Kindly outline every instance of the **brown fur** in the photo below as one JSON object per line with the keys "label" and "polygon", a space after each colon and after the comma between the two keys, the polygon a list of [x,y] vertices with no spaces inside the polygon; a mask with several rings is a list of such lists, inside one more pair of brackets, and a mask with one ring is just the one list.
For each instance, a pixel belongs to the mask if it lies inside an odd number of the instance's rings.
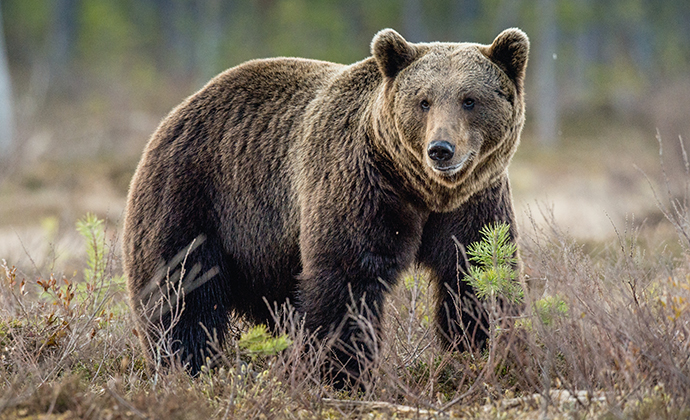
{"label": "brown fur", "polygon": [[[342,342],[359,344],[372,355],[355,323],[345,321],[348,302],[364,299],[372,313],[372,321],[377,327],[384,295],[403,270],[418,262],[431,269],[439,286],[438,329],[446,340],[458,338],[460,317],[472,334],[478,326],[471,316],[456,312],[451,291],[470,293],[457,278],[456,251],[452,235],[465,245],[477,240],[481,226],[497,220],[508,221],[516,235],[506,168],[518,144],[524,118],[523,83],[529,43],[523,32],[512,28],[500,34],[491,46],[443,43],[409,44],[393,30],[383,30],[372,40],[372,57],[349,66],[292,58],[251,61],[224,72],[170,113],[151,139],[132,182],[125,221],[124,258],[132,306],[139,321],[145,347],[152,326],[169,324],[167,314],[149,324],[141,314],[162,279],[179,280],[179,264],[185,263],[185,311],[172,333],[181,356],[196,372],[203,362],[206,335],[198,323],[217,333],[222,343],[233,310],[256,322],[271,322],[265,299],[272,304],[290,300],[304,314],[307,326],[324,338],[337,328]],[[442,163],[430,157],[430,144],[444,140],[457,152]],[[356,364],[344,362],[351,375],[359,374]]]}

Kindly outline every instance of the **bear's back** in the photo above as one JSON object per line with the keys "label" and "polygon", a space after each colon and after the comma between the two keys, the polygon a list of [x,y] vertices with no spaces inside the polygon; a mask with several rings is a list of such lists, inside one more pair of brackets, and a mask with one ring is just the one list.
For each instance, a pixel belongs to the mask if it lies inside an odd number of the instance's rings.
{"label": "bear's back", "polygon": [[[240,261],[254,259],[272,249],[296,246],[295,232],[285,227],[295,224],[292,187],[287,181],[291,170],[288,157],[290,146],[299,134],[300,125],[305,109],[323,86],[345,66],[321,61],[293,58],[278,58],[250,61],[221,73],[200,90],[171,111],[150,139],[131,185],[126,217],[124,241],[126,270],[130,278],[142,281],[151,277],[160,259],[149,257],[157,254],[165,261],[171,259],[203,230],[216,229],[221,235],[226,250]],[[176,212],[169,211],[175,202]]]}
{"label": "bear's back", "polygon": [[192,141],[198,146],[208,141],[215,143],[225,136],[237,133],[248,139],[262,133],[267,134],[265,129],[275,129],[275,120],[299,117],[304,109],[317,93],[344,65],[321,61],[296,58],[275,58],[269,59],[253,60],[227,70],[214,78],[209,83],[178,106],[166,117],[152,137],[146,149],[148,155],[162,147],[168,150],[182,143],[188,147]]}

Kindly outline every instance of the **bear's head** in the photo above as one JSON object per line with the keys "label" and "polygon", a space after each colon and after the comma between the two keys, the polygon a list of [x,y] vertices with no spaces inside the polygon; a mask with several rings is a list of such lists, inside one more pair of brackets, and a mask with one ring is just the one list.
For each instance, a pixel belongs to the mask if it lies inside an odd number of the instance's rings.
{"label": "bear's head", "polygon": [[396,142],[387,146],[407,155],[417,169],[423,168],[424,178],[451,189],[470,183],[485,183],[505,169],[517,146],[524,118],[523,85],[529,50],[529,39],[520,29],[506,29],[489,46],[469,43],[443,43],[411,44],[392,29],[384,29],[374,37],[371,47],[374,59],[383,78],[383,88],[379,96],[379,117],[393,134],[387,136],[386,142]]}

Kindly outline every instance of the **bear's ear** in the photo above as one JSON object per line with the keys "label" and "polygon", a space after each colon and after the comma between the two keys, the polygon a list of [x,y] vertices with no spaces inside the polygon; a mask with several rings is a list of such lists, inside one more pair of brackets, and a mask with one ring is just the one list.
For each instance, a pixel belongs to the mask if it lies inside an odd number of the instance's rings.
{"label": "bear's ear", "polygon": [[386,77],[393,78],[403,69],[413,62],[416,57],[416,48],[405,40],[402,36],[392,29],[383,29],[376,34],[373,39],[371,45],[371,52],[376,61],[381,72]]}
{"label": "bear's ear", "polygon": [[483,47],[482,51],[488,58],[502,69],[511,80],[513,80],[517,88],[518,92],[522,91],[525,73],[527,64],[530,45],[529,39],[525,33],[519,29],[515,28],[505,30],[497,36],[491,45],[487,47]]}

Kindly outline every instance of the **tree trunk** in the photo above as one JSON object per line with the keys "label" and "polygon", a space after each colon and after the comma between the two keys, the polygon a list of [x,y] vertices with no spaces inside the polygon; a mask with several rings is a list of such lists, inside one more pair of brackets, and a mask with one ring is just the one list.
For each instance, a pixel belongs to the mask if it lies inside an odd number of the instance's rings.
{"label": "tree trunk", "polygon": [[410,42],[419,42],[428,41],[422,18],[423,9],[420,0],[405,0],[403,4],[403,31],[402,35]]}
{"label": "tree trunk", "polygon": [[74,56],[78,30],[78,16],[80,4],[78,0],[56,0],[53,4],[53,10],[51,34],[49,41],[50,52],[49,59],[51,84],[63,93],[72,89],[77,82],[70,69]]}
{"label": "tree trunk", "polygon": [[8,62],[4,39],[4,34],[2,22],[2,13],[0,9],[0,162],[6,162],[10,160],[14,150],[14,140],[13,135],[14,129],[13,106],[10,75]]}
{"label": "tree trunk", "polygon": [[535,47],[535,63],[536,99],[533,104],[535,111],[536,135],[539,143],[545,146],[553,146],[558,143],[559,131],[559,113],[558,94],[556,76],[557,44],[556,10],[555,0],[538,0],[537,5],[539,13],[539,29],[537,35],[537,42],[532,43]]}

